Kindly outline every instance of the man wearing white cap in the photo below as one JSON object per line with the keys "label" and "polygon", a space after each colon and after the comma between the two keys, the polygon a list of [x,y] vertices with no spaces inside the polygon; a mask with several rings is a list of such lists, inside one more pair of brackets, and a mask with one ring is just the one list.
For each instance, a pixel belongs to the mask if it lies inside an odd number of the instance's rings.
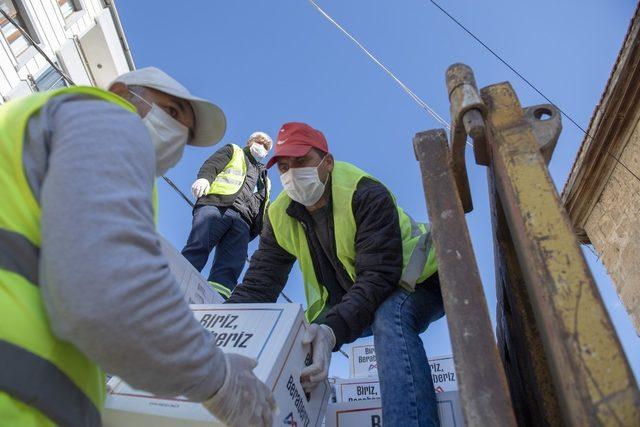
{"label": "man wearing white cap", "polygon": [[272,139],[265,132],[255,132],[249,136],[244,149],[234,144],[224,146],[207,159],[199,170],[196,181],[192,184],[192,193],[197,200],[193,213],[192,229],[182,254],[199,272],[203,269],[213,248],[216,250],[208,281],[225,299],[229,297],[238,280],[245,263],[249,242],[260,234],[269,197],[270,183],[265,166],[262,162],[272,147]]}
{"label": "man wearing white cap", "polygon": [[216,347],[211,335],[194,319],[162,254],[154,224],[154,180],[177,163],[186,144],[204,146],[216,144],[225,133],[225,116],[218,106],[190,95],[188,90],[157,68],[145,68],[120,76],[107,91],[86,87],[71,87],[32,95],[0,105],[0,338],[0,420],[8,425],[100,426],[104,394],[104,370],[124,378],[133,387],[162,395],[181,395],[202,403],[220,420],[232,426],[271,425],[275,403],[269,390],[252,372],[256,361],[237,355],[226,355]]}

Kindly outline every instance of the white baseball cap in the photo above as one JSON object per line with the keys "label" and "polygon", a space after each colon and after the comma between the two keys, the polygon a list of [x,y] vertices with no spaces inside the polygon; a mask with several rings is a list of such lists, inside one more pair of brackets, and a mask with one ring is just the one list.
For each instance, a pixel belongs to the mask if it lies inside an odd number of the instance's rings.
{"label": "white baseball cap", "polygon": [[147,67],[123,74],[115,79],[111,84],[119,82],[129,85],[137,85],[151,88],[176,97],[187,100],[191,103],[195,116],[194,137],[189,140],[188,144],[194,146],[210,146],[219,142],[224,136],[226,129],[226,118],[224,112],[216,105],[210,102],[192,95],[184,86],[164,72],[157,68],[153,67]]}

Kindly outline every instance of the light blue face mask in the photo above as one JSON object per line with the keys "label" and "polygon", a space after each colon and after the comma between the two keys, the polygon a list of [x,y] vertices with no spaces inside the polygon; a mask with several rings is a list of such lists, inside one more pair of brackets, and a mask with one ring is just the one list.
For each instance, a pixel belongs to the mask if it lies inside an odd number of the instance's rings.
{"label": "light blue face mask", "polygon": [[267,156],[268,152],[268,150],[261,144],[254,142],[249,148],[250,151],[252,155],[257,161],[261,161]]}
{"label": "light blue face mask", "polygon": [[328,175],[324,183],[320,180],[318,170],[326,157],[326,155],[317,166],[313,167],[290,168],[288,171],[280,175],[281,182],[286,192],[291,199],[305,206],[312,206],[318,202],[324,193],[325,187],[329,177]]}
{"label": "light blue face mask", "polygon": [[151,107],[150,111],[141,119],[148,131],[154,146],[156,157],[156,176],[164,175],[169,169],[176,165],[181,158],[189,136],[189,131],[187,127],[183,125],[172,117],[156,104],[149,102],[141,96],[132,91],[128,91],[133,95]]}

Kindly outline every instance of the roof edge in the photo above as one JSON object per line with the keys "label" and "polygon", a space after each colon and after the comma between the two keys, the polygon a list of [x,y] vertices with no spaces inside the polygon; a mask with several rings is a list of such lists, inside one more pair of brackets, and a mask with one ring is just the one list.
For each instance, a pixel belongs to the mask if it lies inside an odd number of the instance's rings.
{"label": "roof edge", "polygon": [[594,184],[616,160],[607,155],[611,148],[617,145],[619,138],[611,137],[616,135],[622,121],[619,112],[622,106],[629,105],[622,100],[638,103],[635,99],[628,100],[628,87],[635,79],[640,79],[640,71],[633,65],[640,56],[640,1],[631,19],[627,33],[599,101],[592,114],[587,132],[578,151],[570,172],[561,194],[561,198],[577,231],[582,230],[593,201],[599,197],[601,191],[586,191],[593,190]]}

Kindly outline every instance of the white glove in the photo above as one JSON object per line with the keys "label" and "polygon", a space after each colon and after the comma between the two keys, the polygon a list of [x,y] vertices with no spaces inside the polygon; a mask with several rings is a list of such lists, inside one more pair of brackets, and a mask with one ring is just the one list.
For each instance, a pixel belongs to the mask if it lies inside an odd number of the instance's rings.
{"label": "white glove", "polygon": [[209,189],[210,189],[210,185],[209,181],[203,178],[200,178],[195,181],[192,185],[191,189],[193,196],[197,199],[208,193]]}
{"label": "white glove", "polygon": [[311,324],[305,334],[302,340],[302,344],[312,344],[312,364],[304,368],[301,373],[301,384],[305,392],[310,392],[321,382],[327,378],[331,360],[332,350],[335,345],[336,341],[334,333],[330,327],[326,325]]}
{"label": "white glove", "polygon": [[202,404],[219,420],[231,427],[262,426],[271,427],[273,423],[273,418],[277,413],[277,405],[271,392],[267,386],[255,376],[252,370],[257,366],[257,360],[233,353],[229,353],[224,355],[226,360],[226,374],[224,382],[220,389],[209,399]]}

